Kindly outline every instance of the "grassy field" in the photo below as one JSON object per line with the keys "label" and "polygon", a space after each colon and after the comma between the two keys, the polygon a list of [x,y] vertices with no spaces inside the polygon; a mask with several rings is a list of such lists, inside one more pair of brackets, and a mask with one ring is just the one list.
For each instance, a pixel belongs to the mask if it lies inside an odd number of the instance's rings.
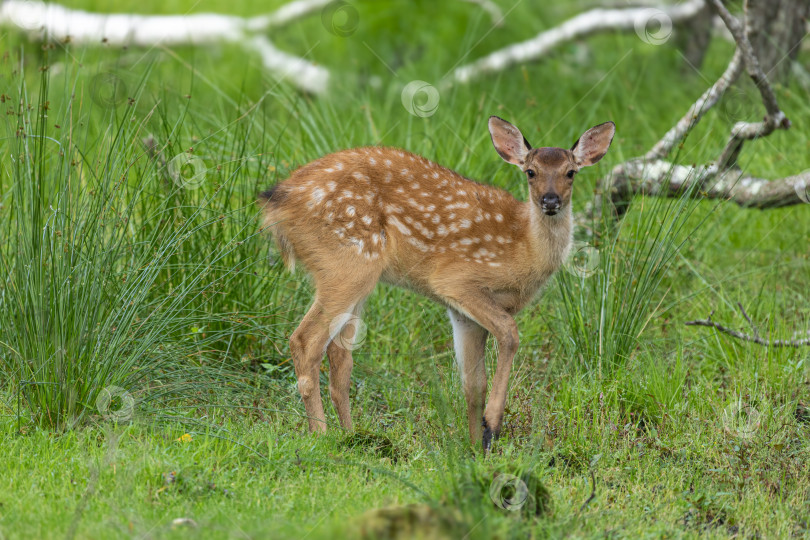
{"label": "grassy field", "polygon": [[[359,2],[357,30],[345,38],[328,32],[318,13],[273,34],[276,45],[331,69],[333,76],[326,96],[306,95],[264,73],[260,60],[235,45],[139,48],[32,43],[19,31],[0,33],[0,99],[6,120],[0,146],[0,425],[4,458],[0,470],[0,538],[333,538],[396,529],[437,537],[810,537],[810,348],[761,347],[683,323],[706,317],[751,333],[736,304],[742,304],[763,335],[788,339],[807,338],[810,318],[810,204],[759,212],[716,201],[637,198],[618,229],[597,222],[576,230],[589,255],[556,275],[541,297],[518,317],[521,343],[512,376],[503,436],[487,456],[468,445],[464,406],[445,309],[423,298],[383,285],[370,297],[364,316],[368,337],[355,354],[351,406],[357,433],[342,433],[327,398],[328,435],[309,436],[286,341],[311,301],[312,288],[305,275],[286,272],[259,225],[255,195],[311,159],[340,148],[374,143],[402,147],[525,198],[526,180],[493,151],[485,122],[494,113],[519,125],[533,146],[570,146],[586,128],[610,119],[618,133],[606,158],[576,177],[575,211],[591,200],[596,181],[618,162],[645,152],[723,71],[734,49],[715,39],[699,72],[686,65],[673,40],[656,47],[632,33],[597,36],[562,47],[542,61],[446,90],[439,83],[451,69],[584,10],[584,2],[500,4],[508,15],[499,29],[473,3],[420,1],[411,3]],[[746,145],[740,164],[758,176],[775,178],[810,169],[810,99],[796,79],[775,89],[794,128]],[[752,85],[744,80],[695,128],[675,158],[678,163],[702,163],[716,158],[733,123],[763,116]],[[126,2],[114,9],[144,13],[214,12],[253,15],[253,2]],[[402,88],[415,79],[441,87],[435,115],[411,115],[401,103]],[[83,0],[66,4],[88,10],[110,9],[106,2]],[[488,371],[494,370],[495,343],[489,342]]]}

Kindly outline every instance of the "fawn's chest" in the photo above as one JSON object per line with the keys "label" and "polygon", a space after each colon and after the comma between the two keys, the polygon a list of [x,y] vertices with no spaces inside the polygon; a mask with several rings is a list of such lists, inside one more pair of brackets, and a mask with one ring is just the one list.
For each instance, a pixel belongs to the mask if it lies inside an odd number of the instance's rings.
{"label": "fawn's chest", "polygon": [[572,219],[571,214],[548,220],[538,225],[534,223],[530,224],[531,235],[526,244],[526,261],[530,264],[520,265],[509,286],[493,290],[495,299],[503,308],[513,313],[519,311],[532,301],[539,292],[564,263],[568,256],[572,241]]}

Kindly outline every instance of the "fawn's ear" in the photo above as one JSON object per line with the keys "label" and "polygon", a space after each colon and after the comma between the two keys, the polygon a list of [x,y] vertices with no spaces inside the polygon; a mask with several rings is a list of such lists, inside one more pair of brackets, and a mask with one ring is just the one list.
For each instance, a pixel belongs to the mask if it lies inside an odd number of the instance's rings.
{"label": "fawn's ear", "polygon": [[581,167],[595,164],[605,155],[612,141],[615,131],[615,124],[609,121],[591,128],[582,135],[574,144],[571,149],[575,157],[577,165]]}
{"label": "fawn's ear", "polygon": [[506,121],[496,116],[491,116],[488,121],[488,125],[492,141],[495,148],[498,153],[505,161],[519,166],[523,165],[526,156],[531,149],[530,145],[518,128]]}

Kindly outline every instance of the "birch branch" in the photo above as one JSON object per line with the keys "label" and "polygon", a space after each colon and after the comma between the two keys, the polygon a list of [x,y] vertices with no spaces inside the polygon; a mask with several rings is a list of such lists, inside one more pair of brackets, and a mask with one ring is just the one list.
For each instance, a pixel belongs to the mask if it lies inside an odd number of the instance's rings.
{"label": "birch branch", "polygon": [[732,34],[738,47],[742,53],[748,73],[760,92],[764,105],[769,116],[776,117],[782,114],[770,83],[760,67],[758,59],[748,38],[746,29],[750,27],[747,16],[748,6],[748,0],[744,4],[745,29],[738,19],[731,15],[720,0],[712,0],[713,6]]}
{"label": "birch branch", "polygon": [[461,1],[473,4],[478,6],[489,14],[492,21],[493,26],[499,27],[503,26],[503,22],[504,16],[500,7],[496,3],[491,0],[461,0]]}
{"label": "birch branch", "polygon": [[652,148],[644,157],[644,159],[651,160],[662,158],[669,154],[674,147],[678,145],[707,112],[717,103],[725,92],[739,77],[743,69],[742,53],[738,49],[735,53],[726,69],[719,79],[707,90],[703,93],[687,112]]}
{"label": "birch branch", "polygon": [[111,44],[119,46],[198,45],[226,42],[239,45],[259,53],[264,66],[278,77],[286,79],[307,92],[321,93],[326,90],[330,71],[305,59],[280,51],[265,37],[258,34],[290,23],[325,7],[330,0],[296,0],[281,7],[273,13],[250,18],[208,13],[181,15],[102,14],[70,9],[58,4],[21,0],[7,0],[0,5],[0,26],[14,26],[28,33],[31,38],[39,40],[51,39],[89,45]]}
{"label": "birch branch", "polygon": [[335,0],[295,0],[282,6],[272,13],[252,17],[246,20],[245,28],[252,32],[261,32],[285,26],[292,22],[303,18],[323,9]]}
{"label": "birch branch", "polygon": [[766,76],[760,66],[758,59],[748,38],[748,34],[751,26],[748,16],[748,1],[744,5],[744,26],[728,11],[720,0],[712,0],[713,7],[730,31],[738,45],[737,49],[742,54],[748,74],[759,91],[766,110],[766,115],[763,121],[754,123],[739,123],[734,126],[729,139],[717,162],[721,168],[728,168],[735,165],[739,154],[745,141],[766,136],[778,129],[788,129],[791,125],[790,121],[781,110],[778,104],[776,96]]}
{"label": "birch branch", "polygon": [[299,57],[284,52],[276,48],[268,38],[262,35],[256,35],[244,41],[243,46],[258,53],[265,68],[272,72],[279,74],[284,78],[293,75],[292,79],[300,89],[316,94],[323,93],[327,87],[330,73],[325,69]]}
{"label": "birch branch", "polygon": [[[724,73],[689,109],[685,115],[642,157],[629,160],[614,167],[610,175],[599,182],[602,188],[586,214],[592,215],[601,211],[601,194],[608,193],[617,217],[623,215],[633,195],[637,193],[673,197],[681,196],[686,189],[697,188],[696,193],[707,198],[729,200],[743,207],[772,208],[810,202],[810,171],[785,178],[770,181],[752,176],[734,168],[744,141],[766,136],[776,129],[787,129],[791,124],[779,107],[775,94],[759,63],[745,30],[748,26],[748,0],[743,5],[743,23],[729,13],[720,0],[711,0],[711,4],[734,38],[737,48]],[[716,161],[710,165],[696,166],[677,165],[663,160],[682,141],[708,110],[718,102],[724,93],[745,69],[759,90],[767,114],[762,122],[739,122],[732,128],[729,140]]]}
{"label": "birch branch", "polygon": [[695,188],[693,192],[697,197],[730,201],[742,207],[763,209],[788,206],[810,202],[810,170],[799,174],[779,179],[769,180],[756,177],[737,169],[720,170],[715,164],[696,166],[677,165],[665,160],[647,160],[639,158],[621,164],[613,170],[611,185],[611,199],[619,215],[623,214],[629,195],[636,194],[670,197],[677,197]]}
{"label": "birch branch", "polygon": [[[791,124],[779,107],[775,95],[767,78],[760,68],[759,63],[744,29],[744,25],[725,8],[720,0],[711,0],[713,7],[732,35],[737,45],[735,53],[726,70],[719,80],[702,95],[690,108],[685,115],[644,157],[648,160],[660,159],[668,155],[675,146],[679,144],[709,109],[717,103],[724,93],[736,80],[745,68],[759,90],[767,112],[765,119],[757,123],[737,123],[732,130],[730,139],[717,162],[720,169],[725,169],[733,166],[744,141],[768,135],[778,128],[787,129]],[[747,1],[744,14],[747,21]]]}
{"label": "birch branch", "polygon": [[576,16],[555,27],[542,32],[532,39],[505,47],[471,63],[459,67],[450,74],[447,84],[458,83],[465,83],[489,73],[503,70],[516,64],[537,60],[554,48],[566,42],[598,33],[621,30],[631,30],[644,29],[649,22],[660,17],[671,24],[679,23],[696,16],[705,5],[705,0],[688,0],[682,3],[673,5],[662,5],[655,8],[643,7],[623,9],[594,9]]}

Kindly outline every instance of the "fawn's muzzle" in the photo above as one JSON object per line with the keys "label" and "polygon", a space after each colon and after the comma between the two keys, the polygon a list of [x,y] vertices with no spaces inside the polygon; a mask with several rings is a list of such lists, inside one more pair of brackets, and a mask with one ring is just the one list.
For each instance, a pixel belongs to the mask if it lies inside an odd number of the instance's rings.
{"label": "fawn's muzzle", "polygon": [[547,215],[552,216],[556,214],[560,210],[561,206],[561,200],[558,194],[552,193],[548,193],[542,196],[541,203],[541,208],[543,212]]}

